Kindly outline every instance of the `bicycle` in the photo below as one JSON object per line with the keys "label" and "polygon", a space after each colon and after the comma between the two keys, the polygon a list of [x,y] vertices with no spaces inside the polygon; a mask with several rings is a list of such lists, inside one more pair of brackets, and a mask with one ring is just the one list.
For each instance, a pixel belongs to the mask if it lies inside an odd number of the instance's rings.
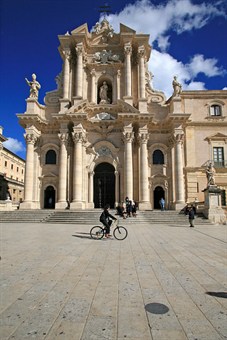
{"label": "bicycle", "polygon": [[[123,240],[128,236],[128,232],[126,228],[118,225],[119,221],[117,219],[116,222],[113,223],[113,227],[115,227],[113,231],[113,236],[118,240]],[[91,238],[96,239],[101,239],[104,237],[106,230],[104,226],[95,226],[91,228],[90,233]]]}

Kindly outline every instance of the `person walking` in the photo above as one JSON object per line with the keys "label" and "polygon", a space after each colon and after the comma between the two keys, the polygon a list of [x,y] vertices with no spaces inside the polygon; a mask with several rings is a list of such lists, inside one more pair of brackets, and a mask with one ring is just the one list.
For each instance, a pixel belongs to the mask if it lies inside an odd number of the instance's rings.
{"label": "person walking", "polygon": [[194,223],[195,215],[193,207],[190,207],[189,210],[188,214],[189,218],[190,227],[194,227]]}

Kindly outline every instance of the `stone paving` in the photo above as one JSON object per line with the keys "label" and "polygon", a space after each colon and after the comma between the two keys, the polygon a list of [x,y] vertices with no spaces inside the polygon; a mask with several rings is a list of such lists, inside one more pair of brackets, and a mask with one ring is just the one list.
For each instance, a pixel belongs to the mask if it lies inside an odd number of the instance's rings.
{"label": "stone paving", "polygon": [[133,340],[210,340],[227,339],[227,226],[200,226],[193,229],[187,227],[160,225],[141,225],[128,227],[129,237],[122,242],[114,239],[92,240],[89,236],[90,225],[5,224],[1,223],[1,325],[0,340],[12,339],[19,340],[25,339],[100,340],[104,339]]}

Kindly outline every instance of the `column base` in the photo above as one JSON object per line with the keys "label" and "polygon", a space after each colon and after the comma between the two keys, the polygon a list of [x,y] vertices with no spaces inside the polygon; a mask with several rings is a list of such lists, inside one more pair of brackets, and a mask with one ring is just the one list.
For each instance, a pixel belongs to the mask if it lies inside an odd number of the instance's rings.
{"label": "column base", "polygon": [[94,203],[92,202],[88,203],[87,204],[87,209],[94,209]]}
{"label": "column base", "polygon": [[133,97],[129,96],[131,97],[127,96],[124,96],[123,98],[124,102],[128,103],[129,105],[133,106]]}
{"label": "column base", "polygon": [[64,98],[59,100],[60,104],[60,113],[63,113],[68,110],[70,106],[70,102],[69,99],[66,99]]}
{"label": "column base", "polygon": [[75,105],[81,102],[83,98],[81,97],[83,96],[77,96],[73,97],[73,105]]}
{"label": "column base", "polygon": [[81,202],[71,202],[70,205],[70,210],[74,210],[73,209],[77,210],[81,210],[85,209],[85,205],[84,202],[80,201]]}
{"label": "column base", "polygon": [[36,202],[23,202],[21,203],[20,204],[20,208],[18,209],[23,210],[37,209],[37,205]]}
{"label": "column base", "polygon": [[175,210],[181,211],[185,206],[186,205],[185,202],[176,202],[174,205]]}
{"label": "column base", "polygon": [[68,205],[66,201],[61,201],[63,202],[57,202],[55,205],[55,209],[58,210],[66,209],[66,208]]}
{"label": "column base", "polygon": [[145,113],[149,112],[147,110],[147,100],[146,98],[142,98],[138,100],[138,108],[141,113]]}
{"label": "column base", "polygon": [[144,201],[146,202],[139,202],[139,210],[150,210],[151,208],[151,203],[148,201]]}

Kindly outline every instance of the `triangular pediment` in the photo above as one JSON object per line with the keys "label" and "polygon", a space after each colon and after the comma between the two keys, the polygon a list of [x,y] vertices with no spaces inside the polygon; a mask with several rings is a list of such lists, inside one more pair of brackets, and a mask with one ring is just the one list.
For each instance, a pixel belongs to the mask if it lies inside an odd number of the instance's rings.
{"label": "triangular pediment", "polygon": [[120,33],[130,33],[135,34],[136,32],[136,31],[125,25],[121,23],[120,24]]}
{"label": "triangular pediment", "polygon": [[227,135],[221,133],[217,133],[215,134],[214,134],[205,138],[205,140],[209,141],[210,140],[227,140]]}
{"label": "triangular pediment", "polygon": [[44,178],[54,178],[59,177],[57,175],[51,172],[45,174],[41,177]]}
{"label": "triangular pediment", "polygon": [[72,35],[81,34],[87,34],[89,33],[87,23],[84,24],[76,28],[72,31],[71,32]]}
{"label": "triangular pediment", "polygon": [[71,107],[68,111],[67,114],[87,113],[88,117],[93,117],[97,114],[104,112],[110,114],[110,115],[120,113],[134,113],[138,114],[139,112],[137,109],[122,100],[118,100],[116,104],[95,104],[97,105],[92,104],[85,100]]}

